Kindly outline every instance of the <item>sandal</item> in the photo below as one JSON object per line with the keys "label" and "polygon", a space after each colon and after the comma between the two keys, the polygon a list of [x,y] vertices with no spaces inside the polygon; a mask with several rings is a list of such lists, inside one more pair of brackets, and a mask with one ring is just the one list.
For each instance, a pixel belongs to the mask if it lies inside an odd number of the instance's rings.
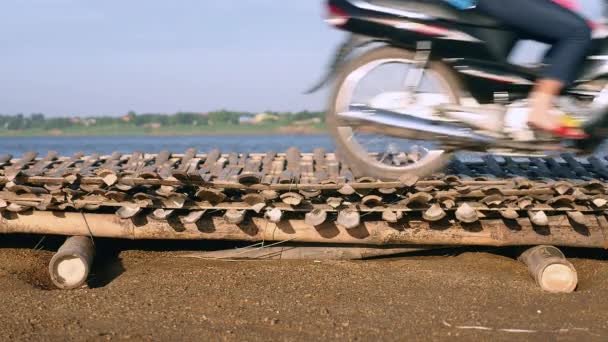
{"label": "sandal", "polygon": [[586,139],[590,136],[581,129],[580,124],[570,117],[566,115],[562,117],[560,126],[548,130],[540,127],[528,121],[529,128],[536,133],[547,133],[555,137],[567,139],[578,140]]}

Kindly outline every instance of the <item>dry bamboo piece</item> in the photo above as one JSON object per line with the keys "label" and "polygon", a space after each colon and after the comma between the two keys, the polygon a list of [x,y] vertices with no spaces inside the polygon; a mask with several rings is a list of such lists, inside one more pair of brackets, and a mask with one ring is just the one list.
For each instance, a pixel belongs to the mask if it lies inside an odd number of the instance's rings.
{"label": "dry bamboo piece", "polygon": [[125,219],[131,218],[138,214],[141,211],[141,207],[137,206],[122,206],[124,207],[120,207],[116,212],[116,216],[117,214],[120,218]]}
{"label": "dry bamboo piece", "polygon": [[276,224],[280,222],[283,214],[281,210],[277,208],[274,208],[267,210],[265,214],[265,217],[268,221]]}
{"label": "dry bamboo piece", "polygon": [[456,210],[455,215],[458,220],[465,223],[471,223],[475,222],[479,220],[479,216],[476,210],[466,203],[464,203]]}
{"label": "dry bamboo piece", "polygon": [[403,218],[403,212],[401,211],[395,211],[387,210],[382,212],[382,219],[387,222],[392,223],[396,223]]}
{"label": "dry bamboo piece", "polygon": [[215,260],[237,260],[241,259],[270,260],[359,260],[377,257],[424,251],[436,248],[434,247],[410,247],[388,248],[337,247],[290,246],[272,246],[274,247],[254,248],[245,248],[205,252],[188,253],[180,257],[185,257]]}
{"label": "dry bamboo piece", "polygon": [[290,192],[283,194],[280,197],[283,203],[294,206],[296,206],[300,205],[303,200],[303,196],[298,193]]}
{"label": "dry bamboo piece", "polygon": [[243,210],[230,209],[228,210],[227,210],[224,216],[225,220],[227,223],[237,225],[243,222],[244,220],[245,215],[245,211]]}
{"label": "dry bamboo piece", "polygon": [[545,211],[539,211],[537,212],[529,212],[530,219],[535,225],[542,226],[548,226],[549,224],[549,220],[547,216],[544,212]]}
{"label": "dry bamboo piece", "polygon": [[506,219],[516,220],[519,216],[518,212],[515,209],[509,208],[501,210],[500,209],[500,214]]}
{"label": "dry bamboo piece", "polygon": [[184,224],[194,224],[199,221],[206,211],[207,210],[195,210],[197,211],[192,211],[187,215],[180,218],[180,221]]}
{"label": "dry bamboo piece", "polygon": [[574,211],[569,211],[565,213],[567,214],[567,216],[575,222],[580,225],[586,226],[587,222],[587,221],[584,214],[580,212]]}
{"label": "dry bamboo piece", "polygon": [[314,209],[310,212],[305,214],[305,223],[311,226],[319,226],[325,222],[327,218],[327,213],[325,210],[319,209]]}
{"label": "dry bamboo piece", "polygon": [[167,220],[169,217],[174,211],[175,210],[157,209],[155,210],[154,210],[150,216],[152,219],[159,220]]}
{"label": "dry bamboo piece", "polygon": [[260,194],[265,200],[269,200],[268,201],[277,199],[279,196],[278,192],[274,190],[264,190],[260,192]]}
{"label": "dry bamboo piece", "polygon": [[346,209],[339,212],[337,220],[338,225],[343,226],[346,230],[357,228],[360,224],[360,213],[353,209]]}
{"label": "dry bamboo piece", "polygon": [[351,184],[344,184],[338,191],[339,193],[346,196],[354,194],[356,191]]}
{"label": "dry bamboo piece", "polygon": [[423,217],[426,221],[427,220],[431,222],[434,222],[442,220],[447,214],[446,213],[438,204],[434,204],[431,208],[424,212]]}

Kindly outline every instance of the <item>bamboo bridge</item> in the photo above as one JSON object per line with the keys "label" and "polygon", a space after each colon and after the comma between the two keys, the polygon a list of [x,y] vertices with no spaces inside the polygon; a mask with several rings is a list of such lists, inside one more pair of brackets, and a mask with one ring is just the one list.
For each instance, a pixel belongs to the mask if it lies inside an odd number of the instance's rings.
{"label": "bamboo bridge", "polygon": [[[601,248],[608,248],[608,222],[605,215],[608,207],[608,159],[596,156],[581,160],[570,155],[548,158],[517,158],[484,156],[481,162],[464,162],[456,159],[444,172],[424,179],[407,176],[395,181],[384,181],[357,174],[335,154],[319,149],[307,154],[292,148],[282,153],[223,153],[216,149],[202,153],[192,148],[183,153],[161,152],[157,154],[134,153],[105,155],[76,153],[72,156],[60,156],[53,151],[42,157],[31,151],[18,158],[8,155],[0,156],[0,233],[45,234],[133,239],[220,240],[308,243],[383,248],[422,246],[530,246],[544,245]],[[404,155],[405,160],[417,157]]]}

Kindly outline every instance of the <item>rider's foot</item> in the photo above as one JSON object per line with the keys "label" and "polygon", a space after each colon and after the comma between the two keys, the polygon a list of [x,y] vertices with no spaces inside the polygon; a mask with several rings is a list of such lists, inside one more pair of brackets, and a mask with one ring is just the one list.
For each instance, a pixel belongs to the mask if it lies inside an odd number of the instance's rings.
{"label": "rider's foot", "polygon": [[[578,140],[587,138],[588,136],[582,129],[579,123],[572,118],[564,114],[561,118],[560,122],[553,123],[548,120],[541,123],[535,120],[529,119],[528,124],[530,129],[538,133],[540,132],[547,133],[555,137],[560,138]],[[554,120],[554,118],[550,118],[550,120]]]}
{"label": "rider's foot", "polygon": [[528,116],[528,125],[536,129],[551,132],[560,126],[559,117],[555,112],[554,104],[553,103],[554,97],[551,93],[539,92],[537,91],[532,93],[529,99],[530,100],[530,104]]}
{"label": "rider's foot", "polygon": [[534,131],[547,133],[555,137],[569,139],[583,139],[587,136],[580,127],[580,123],[553,107],[553,102],[554,96],[549,92],[534,92],[530,98],[531,102],[531,106],[528,118],[528,127]]}

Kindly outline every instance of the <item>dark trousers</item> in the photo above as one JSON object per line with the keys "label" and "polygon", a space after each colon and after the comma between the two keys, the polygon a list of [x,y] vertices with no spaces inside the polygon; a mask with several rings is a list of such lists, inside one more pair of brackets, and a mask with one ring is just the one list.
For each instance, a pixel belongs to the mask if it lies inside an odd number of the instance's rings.
{"label": "dark trousers", "polygon": [[556,4],[550,0],[478,0],[478,10],[496,18],[517,32],[523,37],[552,45],[551,49],[546,61],[549,65],[543,72],[543,78],[559,80],[567,85],[575,80],[580,65],[586,56],[591,44],[591,31],[585,19],[575,13]]}

